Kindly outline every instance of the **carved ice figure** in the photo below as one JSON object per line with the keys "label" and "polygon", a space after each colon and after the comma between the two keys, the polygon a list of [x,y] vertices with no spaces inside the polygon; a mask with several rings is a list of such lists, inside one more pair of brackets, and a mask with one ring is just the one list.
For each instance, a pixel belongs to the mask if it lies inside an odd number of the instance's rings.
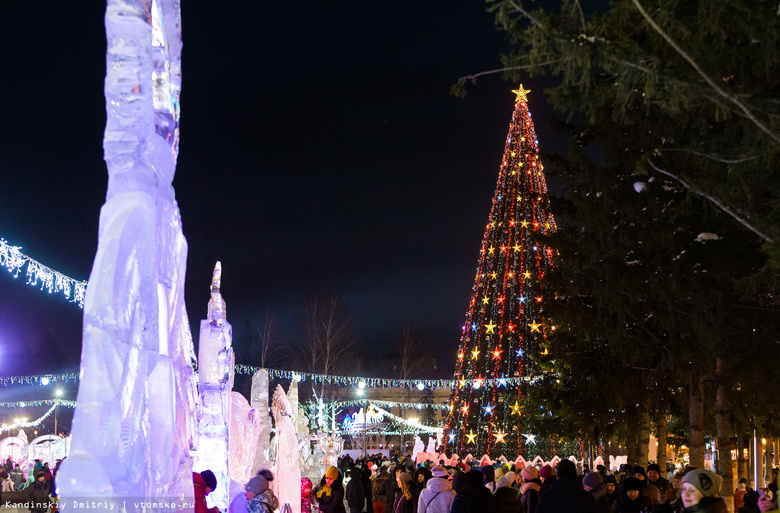
{"label": "carved ice figure", "polygon": [[[71,452],[59,471],[58,484],[63,502],[69,497],[88,497],[97,500],[127,497],[184,499],[193,495],[190,454],[195,445],[195,416],[194,353],[184,300],[187,246],[172,185],[178,152],[181,33],[179,0],[107,0],[105,23],[108,48],[105,87],[107,118],[104,140],[104,157],[109,173],[106,201],[101,210],[97,250],[84,303],[80,386],[73,423]],[[138,510],[128,500],[127,511]]]}
{"label": "carved ice figure", "polygon": [[232,400],[229,439],[230,452],[229,465],[229,472],[231,480],[238,482],[243,486],[252,477],[257,473],[253,471],[253,464],[259,438],[260,420],[256,410],[252,409],[243,395],[238,392],[234,391],[230,394]]}
{"label": "carved ice figure", "polygon": [[331,433],[332,434],[320,434],[318,447],[323,454],[323,475],[325,470],[331,466],[338,466],[338,458],[341,454],[343,446],[343,441],[339,435]]}
{"label": "carved ice figure", "polygon": [[226,304],[220,293],[221,279],[221,263],[217,262],[212,276],[211,289],[207,319],[201,320],[199,342],[199,383],[200,401],[198,415],[199,444],[193,467],[195,471],[211,470],[216,476],[218,487],[207,496],[208,504],[226,511],[229,505],[230,459],[229,426],[232,417],[231,412],[232,400],[231,393],[233,386],[235,367],[234,363],[235,359],[232,347],[232,327],[226,319]]}
{"label": "carved ice figure", "polygon": [[430,435],[428,439],[428,441],[426,451],[429,454],[435,454],[436,452],[436,440],[434,436]]}
{"label": "carved ice figure", "polygon": [[258,438],[252,470],[252,475],[256,474],[260,469],[266,468],[270,468],[271,465],[269,456],[271,428],[271,419],[268,414],[269,408],[269,384],[268,371],[265,369],[261,369],[253,373],[251,389],[251,405],[255,412],[255,416],[258,420],[259,424]]}
{"label": "carved ice figure", "polygon": [[425,448],[424,444],[421,439],[419,435],[415,435],[414,438],[414,442],[412,454],[416,458],[419,453],[424,452]]}
{"label": "carved ice figure", "polygon": [[292,513],[301,513],[301,475],[299,467],[299,458],[300,452],[291,413],[291,406],[288,398],[281,386],[277,385],[273,396],[272,407],[272,412],[276,429],[276,460],[272,470],[275,478],[271,483],[274,491],[279,500],[280,508],[289,503]]}

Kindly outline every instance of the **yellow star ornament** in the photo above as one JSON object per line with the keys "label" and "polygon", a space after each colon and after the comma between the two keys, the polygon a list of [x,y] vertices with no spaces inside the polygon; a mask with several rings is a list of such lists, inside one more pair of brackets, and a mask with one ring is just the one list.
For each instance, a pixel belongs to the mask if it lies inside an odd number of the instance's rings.
{"label": "yellow star ornament", "polygon": [[539,328],[543,325],[542,324],[538,324],[534,321],[531,321],[533,322],[527,325],[531,328],[531,332],[540,332]]}
{"label": "yellow star ornament", "polygon": [[525,90],[521,84],[519,88],[516,90],[512,90],[512,92],[516,94],[516,102],[522,100],[527,102],[527,93],[531,93],[531,90]]}
{"label": "yellow star ornament", "polygon": [[475,441],[475,436],[476,438],[477,434],[473,433],[473,430],[474,429],[470,430],[469,434],[466,434],[467,439],[467,443],[474,443]]}
{"label": "yellow star ornament", "polygon": [[487,333],[494,333],[494,330],[497,325],[493,324],[491,320],[488,324],[485,324],[486,332]]}

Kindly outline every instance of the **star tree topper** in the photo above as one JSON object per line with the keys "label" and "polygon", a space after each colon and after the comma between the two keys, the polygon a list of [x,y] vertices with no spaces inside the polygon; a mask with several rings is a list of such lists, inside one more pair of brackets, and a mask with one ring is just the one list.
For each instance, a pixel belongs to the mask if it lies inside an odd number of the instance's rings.
{"label": "star tree topper", "polygon": [[516,102],[522,100],[527,102],[527,98],[526,94],[531,92],[531,90],[525,90],[521,84],[519,88],[520,89],[514,90],[511,91],[516,94]]}

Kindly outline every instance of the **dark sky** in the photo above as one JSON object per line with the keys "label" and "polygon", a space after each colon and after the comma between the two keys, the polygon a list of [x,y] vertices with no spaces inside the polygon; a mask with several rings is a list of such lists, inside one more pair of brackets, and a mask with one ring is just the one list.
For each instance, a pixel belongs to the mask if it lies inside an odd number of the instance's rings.
{"label": "dark sky", "polygon": [[[270,307],[288,336],[293,336],[295,313],[304,296],[316,286],[341,291],[347,303],[359,342],[368,352],[394,344],[406,320],[413,323],[447,368],[453,364],[513,107],[515,87],[495,75],[481,79],[464,100],[449,95],[449,88],[460,76],[500,67],[499,54],[506,46],[482,0],[362,1],[317,1],[293,2],[183,2],[183,70],[180,154],[174,185],[189,246],[186,295],[191,323],[205,317],[211,271],[216,260],[223,261],[223,292],[237,347],[247,338],[246,319],[260,320]],[[0,236],[33,258],[76,279],[88,279],[96,247],[99,210],[104,201],[107,175],[101,152],[105,112],[103,93],[105,66],[104,4],[97,2],[36,2],[7,0],[0,24]],[[81,309],[59,297],[50,296],[4,274],[0,278],[0,375],[26,374],[33,369],[76,371],[81,335]],[[528,78],[529,99],[542,151],[550,151],[543,90]],[[45,357],[34,348],[46,345]]]}

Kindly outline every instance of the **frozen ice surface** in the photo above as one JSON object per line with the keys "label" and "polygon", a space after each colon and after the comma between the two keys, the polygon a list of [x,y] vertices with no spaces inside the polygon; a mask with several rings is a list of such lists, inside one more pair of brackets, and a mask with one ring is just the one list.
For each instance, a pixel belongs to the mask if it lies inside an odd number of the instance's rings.
{"label": "frozen ice surface", "polygon": [[[101,210],[97,250],[85,299],[80,384],[72,430],[71,452],[61,468],[57,481],[62,499],[192,498],[191,453],[196,443],[195,410],[194,352],[184,300],[187,246],[172,185],[178,150],[181,31],[179,1],[108,0],[106,11],[107,60],[105,86],[107,118],[104,140],[104,154],[109,176],[106,201]],[[127,511],[138,511],[132,501],[127,501]]]}
{"label": "frozen ice surface", "polygon": [[244,485],[254,476],[253,465],[258,444],[261,425],[260,418],[241,393],[233,391],[231,395],[232,400],[229,439],[230,452],[229,459],[230,478]]}
{"label": "frozen ice surface", "polygon": [[272,412],[276,429],[276,460],[272,470],[275,477],[271,484],[275,493],[279,500],[280,508],[289,503],[292,513],[301,513],[301,474],[299,465],[300,453],[295,426],[292,420],[292,408],[288,396],[278,384],[273,395]]}
{"label": "frozen ice surface", "polygon": [[251,391],[251,406],[254,410],[259,423],[258,440],[252,470],[253,476],[260,469],[270,469],[271,464],[269,456],[271,427],[271,419],[268,414],[269,408],[269,378],[267,369],[261,369],[253,373]]}

